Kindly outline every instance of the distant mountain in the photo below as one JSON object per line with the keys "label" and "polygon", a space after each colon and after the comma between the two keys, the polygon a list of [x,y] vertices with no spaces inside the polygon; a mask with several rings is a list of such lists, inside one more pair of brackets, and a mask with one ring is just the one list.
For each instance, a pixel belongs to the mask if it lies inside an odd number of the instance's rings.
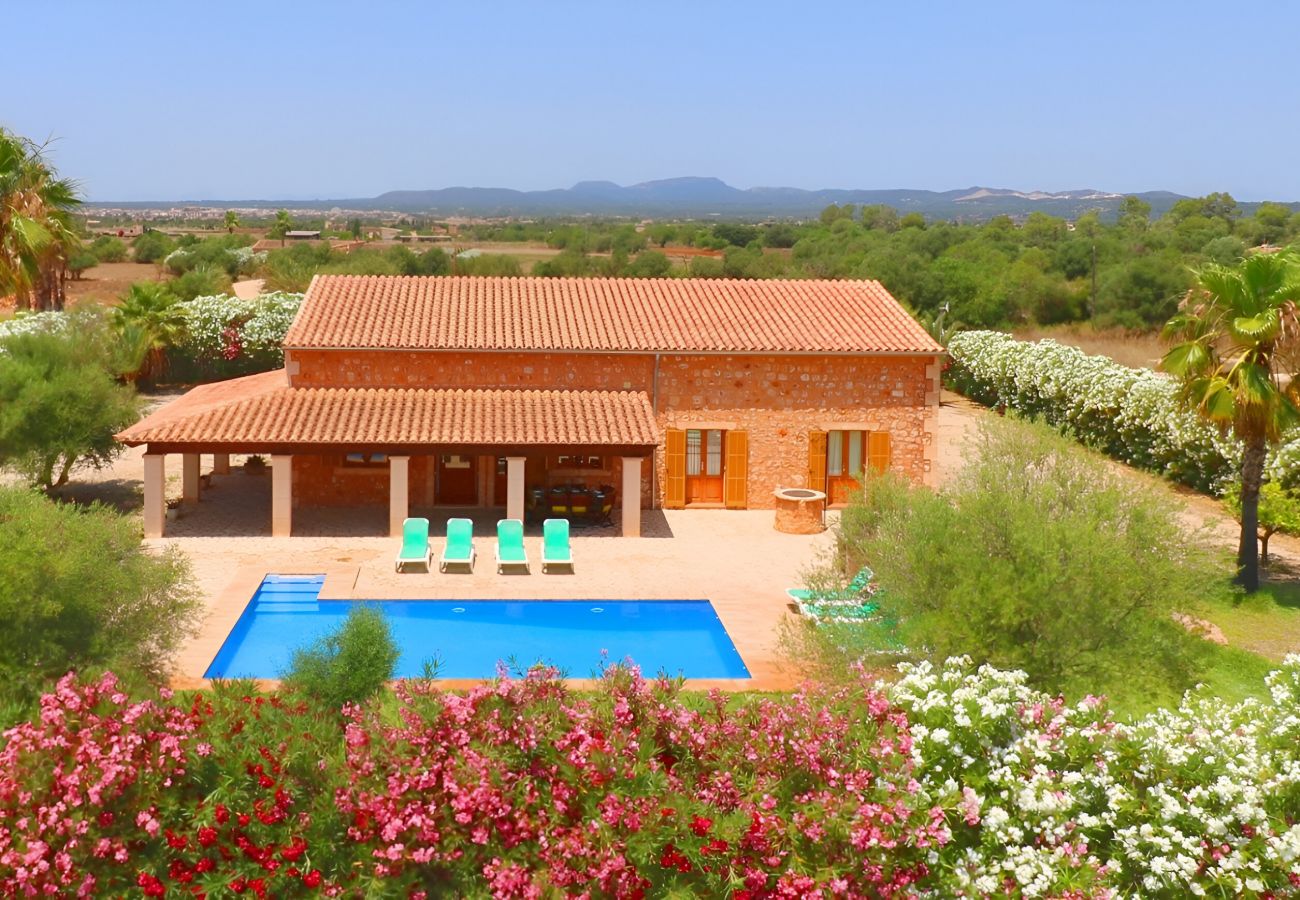
{"label": "distant mountain", "polygon": [[[830,204],[888,204],[903,213],[919,212],[931,219],[977,221],[1003,214],[1021,218],[1036,210],[1071,219],[1095,209],[1107,218],[1114,215],[1125,194],[1088,189],[1055,192],[1014,190],[979,186],[943,192],[901,189],[873,190],[833,189],[812,190],[784,187],[735,188],[714,177],[681,177],[622,186],[608,181],[582,181],[567,189],[524,191],[502,188],[456,187],[426,190],[396,190],[375,197],[310,201],[177,201],[173,203],[88,203],[88,207],[147,208],[186,205],[255,208],[331,209],[394,211],[450,216],[552,216],[571,215],[748,219],[813,217]],[[1153,215],[1161,215],[1183,196],[1163,190],[1136,194],[1152,206]],[[1257,204],[1241,203],[1247,213]]]}
{"label": "distant mountain", "polygon": [[[1059,192],[1025,191],[983,187],[941,192],[899,189],[877,190],[828,189],[812,190],[784,187],[762,187],[740,190],[714,177],[682,177],[621,186],[609,181],[584,181],[566,190],[527,191],[457,187],[418,191],[393,191],[365,200],[336,201],[351,208],[384,209],[451,215],[569,215],[678,216],[761,219],[767,217],[812,217],[831,204],[887,204],[905,212],[918,211],[933,219],[980,220],[1004,213],[1020,217],[1037,210],[1072,218],[1093,209],[1112,214],[1125,195],[1090,189]],[[1151,204],[1156,215],[1165,211],[1181,196],[1163,191],[1138,195]]]}

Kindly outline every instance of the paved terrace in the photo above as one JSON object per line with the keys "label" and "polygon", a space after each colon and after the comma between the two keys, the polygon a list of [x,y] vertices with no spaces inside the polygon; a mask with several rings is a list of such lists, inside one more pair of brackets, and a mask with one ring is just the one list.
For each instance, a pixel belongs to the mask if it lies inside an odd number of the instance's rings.
{"label": "paved terrace", "polygon": [[[387,509],[295,509],[293,538],[270,537],[270,476],[245,474],[237,467],[228,475],[214,475],[199,504],[184,506],[165,537],[149,541],[150,546],[177,546],[190,557],[206,608],[199,634],[180,651],[173,685],[187,688],[205,685],[202,675],[266,573],[326,573],[325,599],[710,599],[751,673],[751,680],[693,680],[690,686],[769,690],[787,689],[802,679],[779,650],[779,624],[789,614],[784,589],[801,583],[801,572],[831,546],[830,532],[812,536],[788,535],[773,530],[773,511],[646,511],[642,538],[620,539],[615,528],[574,528],[572,543],[577,572],[540,573],[540,527],[530,526],[526,539],[533,574],[496,574],[492,550],[498,511],[473,510],[478,558],[473,574],[437,572],[436,555],[441,549],[441,537],[434,537],[435,560],[432,573],[394,573],[393,560],[400,541],[387,536]],[[448,516],[468,514],[464,509],[412,509],[412,515],[427,515],[436,536]],[[168,465],[169,473],[179,473],[179,465]],[[137,448],[122,463],[139,455]]]}

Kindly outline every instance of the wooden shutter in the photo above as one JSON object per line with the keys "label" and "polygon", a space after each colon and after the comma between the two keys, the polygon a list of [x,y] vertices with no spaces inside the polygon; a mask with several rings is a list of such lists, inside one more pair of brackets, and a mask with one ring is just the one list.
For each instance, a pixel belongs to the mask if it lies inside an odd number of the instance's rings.
{"label": "wooden shutter", "polygon": [[728,431],[725,435],[725,452],[723,493],[724,505],[730,509],[744,509],[747,505],[747,466],[748,448],[747,431]]}
{"label": "wooden shutter", "polygon": [[819,491],[825,491],[827,487],[827,431],[810,431],[809,436],[807,479],[806,487]]}
{"label": "wooden shutter", "polygon": [[888,432],[867,432],[867,473],[874,475],[882,474],[889,470],[891,453],[890,442],[890,436]]}
{"label": "wooden shutter", "polygon": [[686,435],[685,430],[675,429],[665,429],[665,463],[664,508],[681,509],[685,507]]}

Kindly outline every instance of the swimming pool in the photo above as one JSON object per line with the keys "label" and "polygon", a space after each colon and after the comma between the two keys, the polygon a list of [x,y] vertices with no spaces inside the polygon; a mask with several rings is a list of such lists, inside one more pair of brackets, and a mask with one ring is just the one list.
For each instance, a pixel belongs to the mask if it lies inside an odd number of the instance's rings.
{"label": "swimming pool", "polygon": [[661,672],[693,678],[749,678],[748,670],[709,600],[417,600],[319,601],[324,576],[266,576],[204,675],[208,678],[277,678],[286,671],[294,650],[308,644],[340,624],[357,603],[374,604],[386,613],[401,652],[395,676],[415,678],[424,674],[424,662],[437,659],[439,678],[491,678],[503,660],[525,668],[539,661],[554,665],[569,677],[584,678],[597,674],[602,662],[635,661],[647,676]]}

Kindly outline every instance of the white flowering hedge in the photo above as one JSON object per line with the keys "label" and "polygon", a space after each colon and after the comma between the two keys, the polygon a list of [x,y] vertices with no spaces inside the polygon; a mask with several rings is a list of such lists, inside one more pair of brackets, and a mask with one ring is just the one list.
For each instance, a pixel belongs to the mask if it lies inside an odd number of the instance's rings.
{"label": "white flowering hedge", "polygon": [[[1241,463],[1241,443],[1179,407],[1176,382],[1167,375],[1146,369],[1135,369],[1051,340],[1025,342],[996,331],[969,331],[954,335],[947,344],[952,362],[947,376],[955,388],[973,400],[1040,418],[1057,427],[1070,430],[1081,441],[1128,464],[1147,469],[1202,490],[1216,491],[1236,476]],[[1269,477],[1290,482],[1300,480],[1300,434],[1272,454]]]}
{"label": "white flowering hedge", "polygon": [[63,312],[47,311],[45,312],[19,312],[11,319],[0,321],[0,340],[13,336],[35,333],[61,331],[66,325],[67,319]]}
{"label": "white flowering hedge", "polygon": [[1128,725],[1113,721],[1094,697],[1072,706],[1026,687],[1023,673],[972,667],[967,659],[950,659],[942,667],[902,665],[902,680],[882,687],[912,722],[914,775],[926,800],[947,810],[952,841],[934,858],[966,896],[1000,896],[1009,883],[1017,888],[1009,894],[1029,897],[1098,896],[1187,897],[1294,896],[1300,888],[1300,656],[1292,656],[1266,680],[1272,702],[1249,700],[1237,704],[1189,696],[1177,710],[1162,710]]}
{"label": "white flowering hedge", "polygon": [[177,346],[170,350],[169,358],[173,373],[190,377],[222,377],[272,369],[283,364],[283,339],[301,304],[302,293],[272,292],[247,300],[224,295],[199,297],[180,304],[186,319],[185,335]]}

